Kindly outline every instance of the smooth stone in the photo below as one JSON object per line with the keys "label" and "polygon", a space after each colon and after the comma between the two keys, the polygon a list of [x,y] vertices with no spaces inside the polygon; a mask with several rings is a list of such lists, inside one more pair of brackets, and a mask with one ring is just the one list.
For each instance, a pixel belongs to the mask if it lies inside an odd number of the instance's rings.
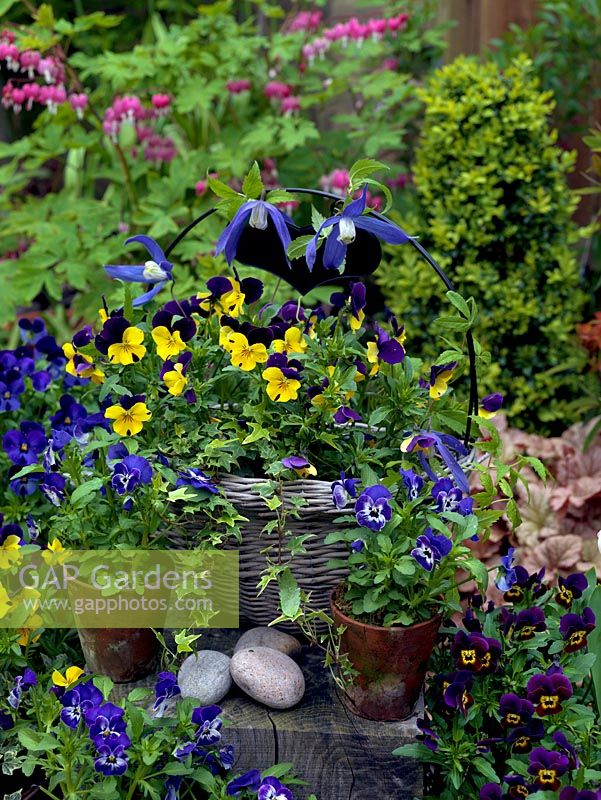
{"label": "smooth stone", "polygon": [[295,637],[271,627],[255,627],[245,632],[239,639],[235,647],[234,652],[253,647],[266,647],[280,652],[292,658],[299,658],[302,652],[302,647],[299,641]]}
{"label": "smooth stone", "polygon": [[260,646],[240,650],[234,654],[230,664],[231,676],[238,687],[253,699],[273,709],[285,709],[293,707],[302,699],[305,691],[305,680],[300,667],[287,655],[271,648]]}
{"label": "smooth stone", "polygon": [[180,688],[182,697],[191,697],[199,701],[200,705],[210,705],[218,702],[224,698],[231,688],[230,664],[231,660],[228,656],[218,651],[208,650],[202,650],[185,659],[180,668],[178,675],[178,684]]}

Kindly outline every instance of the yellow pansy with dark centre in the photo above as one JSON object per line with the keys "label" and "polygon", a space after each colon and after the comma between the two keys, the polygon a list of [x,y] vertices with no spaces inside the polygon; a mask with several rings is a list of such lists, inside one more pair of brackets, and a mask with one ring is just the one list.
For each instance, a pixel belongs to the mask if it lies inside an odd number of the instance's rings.
{"label": "yellow pansy with dark centre", "polygon": [[266,347],[263,343],[250,344],[246,336],[242,333],[234,332],[228,336],[228,342],[229,352],[231,356],[232,364],[244,371],[251,371],[255,368],[257,364],[264,363],[268,360],[268,355]]}
{"label": "yellow pansy with dark centre", "polygon": [[188,383],[188,378],[183,373],[183,365],[179,363],[174,365],[174,369],[164,374],[163,379],[167,387],[170,394],[177,396],[181,395]]}
{"label": "yellow pansy with dark centre", "polygon": [[216,304],[216,310],[222,314],[226,314],[234,318],[238,317],[242,311],[245,298],[245,294],[241,290],[240,282],[232,278],[228,279],[232,285],[232,290],[220,296]]}
{"label": "yellow pansy with dark centre", "polygon": [[298,328],[292,327],[286,330],[284,340],[278,339],[273,342],[273,347],[275,352],[284,353],[305,353],[308,346],[302,332]]}
{"label": "yellow pansy with dark centre", "polygon": [[379,372],[379,368],[378,346],[377,342],[372,341],[367,343],[367,353],[366,355],[368,363],[373,365],[369,373],[370,376],[373,376]]}
{"label": "yellow pansy with dark centre", "polygon": [[455,364],[452,368],[446,369],[441,369],[437,367],[432,367],[432,372],[429,390],[429,395],[431,399],[438,400],[445,394],[448,389],[448,385],[454,374]]}
{"label": "yellow pansy with dark centre", "polygon": [[186,349],[186,344],[182,339],[179,331],[175,331],[171,332],[166,326],[158,326],[152,330],[152,337],[157,347],[157,352],[160,358],[167,360],[178,355]]}
{"label": "yellow pansy with dark centre", "polygon": [[81,378],[87,378],[96,384],[100,384],[104,382],[104,373],[94,365],[93,360],[90,356],[81,353],[73,346],[71,342],[67,342],[62,347],[63,353],[68,360],[65,368],[66,372],[74,377]]}
{"label": "yellow pansy with dark centre", "polygon": [[56,687],[68,688],[76,683],[83,674],[84,676],[84,670],[76,666],[70,666],[66,671],[64,675],[57,670],[53,671],[51,680]]}
{"label": "yellow pansy with dark centre", "polygon": [[144,402],[137,402],[129,408],[125,408],[120,405],[113,405],[107,408],[104,415],[108,419],[113,420],[113,430],[121,436],[132,436],[138,434],[142,429],[145,422],[149,421],[151,417],[151,413]]}
{"label": "yellow pansy with dark centre", "polygon": [[113,344],[108,347],[108,356],[111,363],[115,364],[128,365],[140,361],[146,353],[146,348],[142,343],[144,340],[144,333],[139,329],[133,326],[129,326],[123,333],[121,342]]}
{"label": "yellow pansy with dark centre", "polygon": [[365,318],[365,313],[363,310],[359,310],[356,312],[356,316],[353,314],[349,315],[348,319],[350,327],[353,332],[357,332],[361,329],[363,322]]}
{"label": "yellow pansy with dark centre", "polygon": [[286,376],[280,368],[276,367],[269,367],[263,371],[262,376],[267,382],[266,391],[271,400],[275,402],[287,402],[290,400],[296,400],[298,396],[298,391],[301,386],[300,381]]}

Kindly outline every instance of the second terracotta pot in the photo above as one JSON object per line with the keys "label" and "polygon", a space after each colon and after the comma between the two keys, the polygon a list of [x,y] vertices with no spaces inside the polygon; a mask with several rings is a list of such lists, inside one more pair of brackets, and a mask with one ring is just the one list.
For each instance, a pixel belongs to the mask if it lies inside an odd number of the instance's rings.
{"label": "second terracotta pot", "polygon": [[344,699],[350,710],[362,717],[375,720],[404,720],[413,714],[423,685],[429,660],[436,641],[442,619],[439,614],[424,622],[406,627],[385,627],[367,624],[347,616],[338,608],[337,601],[341,593],[341,586],[333,592],[331,599],[331,609],[336,627],[345,626],[341,642],[342,653],[347,653],[351,664],[358,672],[353,683],[346,689]]}

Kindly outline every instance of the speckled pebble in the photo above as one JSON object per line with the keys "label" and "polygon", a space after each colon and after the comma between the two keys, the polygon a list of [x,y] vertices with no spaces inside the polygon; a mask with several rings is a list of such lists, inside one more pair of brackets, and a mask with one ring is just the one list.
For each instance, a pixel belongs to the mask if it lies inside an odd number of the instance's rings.
{"label": "speckled pebble", "polygon": [[302,650],[301,644],[296,638],[286,633],[270,627],[255,627],[245,632],[239,639],[235,647],[234,653],[253,647],[266,647],[280,652],[292,658],[296,658],[300,657]]}
{"label": "speckled pebble", "polygon": [[287,655],[267,647],[259,646],[240,650],[235,653],[231,661],[230,668],[231,676],[238,687],[256,701],[274,709],[287,709],[297,704],[303,697],[305,690],[304,676],[298,665]]}
{"label": "speckled pebble", "polygon": [[190,656],[182,663],[178,675],[178,684],[180,688],[182,697],[191,697],[197,700],[200,705],[209,705],[220,702],[231,688],[232,682],[230,674],[230,658],[221,652],[210,650],[202,650]]}

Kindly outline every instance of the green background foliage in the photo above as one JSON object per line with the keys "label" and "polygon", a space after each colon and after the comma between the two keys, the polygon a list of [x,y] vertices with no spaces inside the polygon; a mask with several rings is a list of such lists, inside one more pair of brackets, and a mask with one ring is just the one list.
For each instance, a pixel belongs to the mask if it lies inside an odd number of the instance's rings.
{"label": "green background foliage", "polygon": [[[580,284],[579,267],[574,248],[581,234],[570,218],[578,201],[566,186],[566,175],[573,165],[573,155],[556,147],[556,132],[548,126],[553,103],[550,93],[542,92],[529,60],[521,56],[502,74],[493,63],[483,64],[474,59],[462,58],[434,73],[425,88],[417,94],[425,104],[425,120],[416,152],[414,175],[420,214],[408,231],[420,235],[420,241],[436,255],[464,295],[474,295],[480,309],[478,336],[492,353],[494,366],[489,369],[484,388],[505,393],[512,420],[541,431],[568,424],[578,413],[577,400],[582,379],[579,372],[585,360],[574,344],[574,325],[581,320],[585,297]],[[438,314],[441,301],[437,277],[427,274],[407,247],[391,252],[389,264],[377,276],[390,306],[408,325],[409,341],[429,346],[432,319]]]}

